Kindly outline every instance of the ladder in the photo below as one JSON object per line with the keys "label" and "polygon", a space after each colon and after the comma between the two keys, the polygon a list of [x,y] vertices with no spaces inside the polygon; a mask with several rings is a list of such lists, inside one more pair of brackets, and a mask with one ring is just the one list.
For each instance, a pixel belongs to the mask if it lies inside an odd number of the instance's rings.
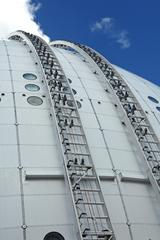
{"label": "ladder", "polygon": [[67,79],[62,69],[58,60],[53,52],[48,45],[39,37],[32,34],[20,31],[12,35],[10,38],[17,40],[29,40],[29,43],[34,49],[43,69],[50,99],[53,111],[52,112],[55,117],[58,135],[62,152],[64,166],[66,179],[69,185],[69,189],[75,212],[79,234],[79,238],[82,240],[115,240],[115,237],[104,199],[101,189],[99,179],[96,173],[89,149],[89,148],[84,131],[80,118],[77,105]]}
{"label": "ladder", "polygon": [[[81,54],[85,59],[85,54],[91,58],[101,71],[105,77],[106,82],[112,91],[115,100],[117,100],[115,107],[121,106],[120,107],[125,114],[125,117],[130,124],[131,131],[135,137],[142,156],[145,160],[146,171],[148,175],[150,182],[152,185],[159,200],[160,200],[160,144],[159,140],[152,127],[144,111],[136,98],[130,89],[128,85],[121,76],[114,68],[104,57],[94,50],[87,46],[76,43],[61,41],[55,41],[52,45],[56,47],[65,48],[72,48]],[[108,88],[105,88],[105,91],[108,92]],[[125,125],[125,122],[122,123]],[[96,74],[97,72],[93,72]]]}

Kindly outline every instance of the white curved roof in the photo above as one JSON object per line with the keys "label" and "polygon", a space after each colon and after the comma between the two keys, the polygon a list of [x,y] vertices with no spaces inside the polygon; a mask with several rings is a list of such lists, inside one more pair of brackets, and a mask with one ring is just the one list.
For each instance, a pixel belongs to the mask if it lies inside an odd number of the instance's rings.
{"label": "white curved roof", "polygon": [[[39,65],[35,64],[37,59],[26,44],[11,40],[0,42],[0,90],[1,94],[0,109],[0,153],[1,157],[0,166],[0,211],[3,218],[0,222],[0,233],[1,239],[26,240],[43,240],[45,235],[49,232],[54,231],[60,232],[66,240],[77,239],[72,212],[72,207],[68,200],[68,195],[64,181],[61,155],[59,151],[58,137],[54,121],[50,115],[50,104],[47,89],[44,83],[44,76]],[[115,107],[115,100],[110,92],[106,93],[103,82],[90,66],[88,62],[84,62],[82,56],[72,51],[51,47],[57,57],[67,77],[71,81],[70,86],[77,92],[74,96],[81,106],[79,111],[96,170],[99,176],[105,200],[117,240],[147,239],[159,240],[160,232],[160,218],[159,213],[160,205],[151,186],[148,181],[145,167],[133,139],[128,130],[128,126],[123,126],[120,114]],[[155,108],[160,106],[160,89],[155,85],[138,76],[118,67],[114,66],[128,84],[144,110],[158,138],[160,139],[160,112]],[[43,99],[43,104],[37,106],[29,104],[27,99],[32,96]],[[34,92],[26,90],[26,84],[34,84],[40,87],[40,91]],[[38,77],[34,80],[27,80],[22,75],[26,73],[32,73]],[[148,95],[155,98],[159,103],[155,103],[148,99]]]}

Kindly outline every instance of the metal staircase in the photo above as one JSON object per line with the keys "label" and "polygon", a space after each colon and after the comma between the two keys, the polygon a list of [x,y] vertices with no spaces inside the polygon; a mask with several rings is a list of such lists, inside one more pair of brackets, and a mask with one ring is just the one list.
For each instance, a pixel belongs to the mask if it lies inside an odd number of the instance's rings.
{"label": "metal staircase", "polygon": [[34,51],[39,62],[42,68],[44,74],[50,100],[51,100],[52,112],[55,118],[64,164],[66,179],[68,183],[71,196],[75,212],[79,234],[79,238],[82,240],[115,240],[115,236],[112,227],[108,212],[101,189],[98,177],[96,173],[87,142],[82,124],[80,118],[77,105],[67,79],[61,67],[59,62],[50,47],[40,38],[32,34],[20,31],[12,34],[10,38],[16,40],[23,41],[29,45],[31,54]]}
{"label": "metal staircase", "polygon": [[[136,138],[137,144],[139,147],[142,156],[145,160],[145,164],[147,173],[150,181],[154,189],[159,200],[160,200],[160,143],[144,111],[134,95],[125,81],[109,62],[102,56],[98,53],[92,49],[86,46],[81,44],[63,41],[55,41],[52,45],[56,47],[63,48],[72,48],[76,51],[80,53],[86,60],[86,54],[94,61],[105,77],[106,82],[112,91],[115,101],[117,100],[115,107],[119,106],[121,110],[125,112],[125,117],[129,123],[131,128],[130,128],[133,134]],[[108,92],[108,88],[105,88],[105,91]],[[96,71],[93,73],[97,73]],[[125,122],[122,123],[125,124]]]}

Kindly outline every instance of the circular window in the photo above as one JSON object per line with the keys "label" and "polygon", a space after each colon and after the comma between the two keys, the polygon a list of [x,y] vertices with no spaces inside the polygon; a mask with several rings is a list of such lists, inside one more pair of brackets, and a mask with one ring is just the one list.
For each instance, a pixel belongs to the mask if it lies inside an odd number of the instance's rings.
{"label": "circular window", "polygon": [[31,96],[27,98],[27,102],[32,105],[37,106],[41,105],[43,102],[43,100],[39,97],[35,96]]}
{"label": "circular window", "polygon": [[156,108],[160,113],[160,106],[157,106]]}
{"label": "circular window", "polygon": [[155,103],[159,103],[159,101],[153,97],[152,96],[148,96],[148,99],[153,102]]}
{"label": "circular window", "polygon": [[25,88],[29,91],[39,91],[40,89],[41,88],[37,85],[33,84],[28,84],[24,86],[26,87]]}
{"label": "circular window", "polygon": [[78,100],[77,102],[76,100],[78,108],[81,108],[82,105],[81,104]]}
{"label": "circular window", "polygon": [[47,234],[44,238],[44,240],[66,240],[64,238],[60,233],[56,232],[51,232]]}
{"label": "circular window", "polygon": [[37,76],[31,73],[27,73],[23,74],[23,77],[28,80],[33,80],[37,79]]}

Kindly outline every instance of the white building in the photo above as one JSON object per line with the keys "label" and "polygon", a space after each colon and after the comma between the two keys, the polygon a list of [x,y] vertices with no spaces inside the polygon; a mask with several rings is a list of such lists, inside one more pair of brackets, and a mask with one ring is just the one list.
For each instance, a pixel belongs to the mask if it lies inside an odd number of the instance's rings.
{"label": "white building", "polygon": [[0,236],[0,240],[105,240],[160,240],[160,194],[159,190],[160,178],[159,168],[160,154],[160,88],[152,83],[138,76],[111,64],[93,49],[64,41],[56,41],[47,45],[41,38],[19,31],[10,35],[9,40],[0,41],[0,129],[1,136],[0,141]]}

